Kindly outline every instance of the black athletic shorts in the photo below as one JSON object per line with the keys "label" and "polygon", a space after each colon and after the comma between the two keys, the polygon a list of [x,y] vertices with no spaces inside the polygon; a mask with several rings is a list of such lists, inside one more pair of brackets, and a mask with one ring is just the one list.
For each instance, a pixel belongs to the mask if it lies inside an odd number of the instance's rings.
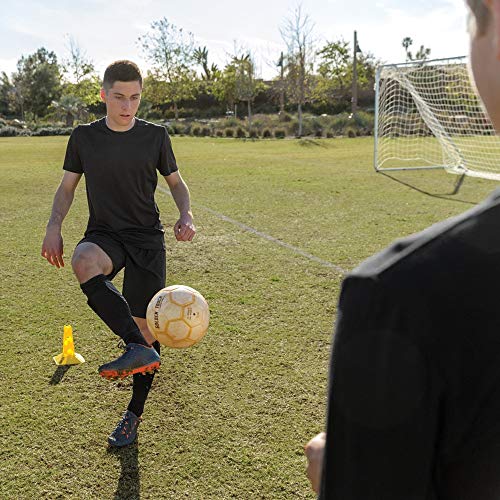
{"label": "black athletic shorts", "polygon": [[90,232],[78,244],[85,242],[90,242],[99,246],[110,258],[113,264],[113,271],[107,276],[111,281],[120,270],[124,269],[123,289],[122,294],[129,304],[133,317],[145,318],[148,304],[151,298],[161,289],[165,287],[166,277],[166,254],[165,249],[143,249],[123,242],[104,232]]}

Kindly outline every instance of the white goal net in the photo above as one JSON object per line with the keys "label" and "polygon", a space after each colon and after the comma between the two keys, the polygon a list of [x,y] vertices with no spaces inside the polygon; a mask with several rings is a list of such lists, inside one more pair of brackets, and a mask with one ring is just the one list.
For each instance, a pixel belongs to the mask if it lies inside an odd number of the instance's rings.
{"label": "white goal net", "polygon": [[491,122],[485,113],[471,83],[465,57],[451,58],[380,66],[377,71],[376,87],[375,138],[375,167],[376,171],[431,168],[444,168],[450,172],[500,180],[500,138],[495,135]]}

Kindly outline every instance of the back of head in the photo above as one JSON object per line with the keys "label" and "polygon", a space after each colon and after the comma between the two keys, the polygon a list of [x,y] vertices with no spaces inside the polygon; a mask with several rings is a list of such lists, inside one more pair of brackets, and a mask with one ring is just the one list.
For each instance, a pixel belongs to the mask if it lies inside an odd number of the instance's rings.
{"label": "back of head", "polygon": [[143,79],[139,67],[134,62],[127,60],[118,60],[108,66],[105,71],[103,81],[103,88],[108,92],[113,86],[116,81],[128,82],[133,81],[138,81],[142,87]]}
{"label": "back of head", "polygon": [[475,29],[478,35],[482,35],[486,30],[490,21],[490,11],[485,4],[483,0],[467,0],[467,3],[474,17],[475,25]]}

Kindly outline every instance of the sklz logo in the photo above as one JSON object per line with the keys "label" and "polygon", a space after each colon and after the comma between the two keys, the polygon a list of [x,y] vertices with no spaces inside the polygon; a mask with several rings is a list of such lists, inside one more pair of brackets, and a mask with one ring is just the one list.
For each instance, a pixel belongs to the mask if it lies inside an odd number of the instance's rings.
{"label": "sklz logo", "polygon": [[192,317],[196,315],[193,311],[191,306],[187,306],[185,310],[185,316],[188,321],[189,321],[193,318]]}
{"label": "sklz logo", "polygon": [[159,311],[161,307],[162,303],[165,298],[165,295],[160,295],[157,299],[154,308],[154,324],[156,329],[160,329],[159,322]]}

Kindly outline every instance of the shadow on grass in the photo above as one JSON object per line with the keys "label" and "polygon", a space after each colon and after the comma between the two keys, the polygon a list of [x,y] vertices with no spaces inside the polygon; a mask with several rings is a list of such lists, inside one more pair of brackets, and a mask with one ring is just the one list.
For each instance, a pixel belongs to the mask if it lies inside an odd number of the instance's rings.
{"label": "shadow on grass", "polygon": [[462,185],[463,185],[466,176],[462,175],[457,178],[451,191],[444,193],[433,193],[409,183],[395,177],[395,174],[389,174],[385,172],[378,172],[379,174],[384,176],[394,181],[421,193],[431,197],[438,198],[465,204],[470,205],[475,205],[480,201],[473,201],[455,198],[451,198],[458,194]]}
{"label": "shadow on grass", "polygon": [[52,376],[49,382],[49,385],[55,385],[59,384],[68,370],[70,369],[71,365],[60,365],[62,366],[58,366],[56,370]]}
{"label": "shadow on grass", "polygon": [[315,140],[307,138],[302,138],[301,140],[300,138],[298,143],[300,146],[309,147],[317,146],[325,148],[329,147],[325,143],[319,140]]}
{"label": "shadow on grass", "polygon": [[107,451],[110,454],[119,458],[121,467],[121,471],[116,490],[113,499],[116,500],[140,500],[140,474],[138,462],[138,456],[139,452],[137,439],[133,444],[122,448],[109,447]]}

